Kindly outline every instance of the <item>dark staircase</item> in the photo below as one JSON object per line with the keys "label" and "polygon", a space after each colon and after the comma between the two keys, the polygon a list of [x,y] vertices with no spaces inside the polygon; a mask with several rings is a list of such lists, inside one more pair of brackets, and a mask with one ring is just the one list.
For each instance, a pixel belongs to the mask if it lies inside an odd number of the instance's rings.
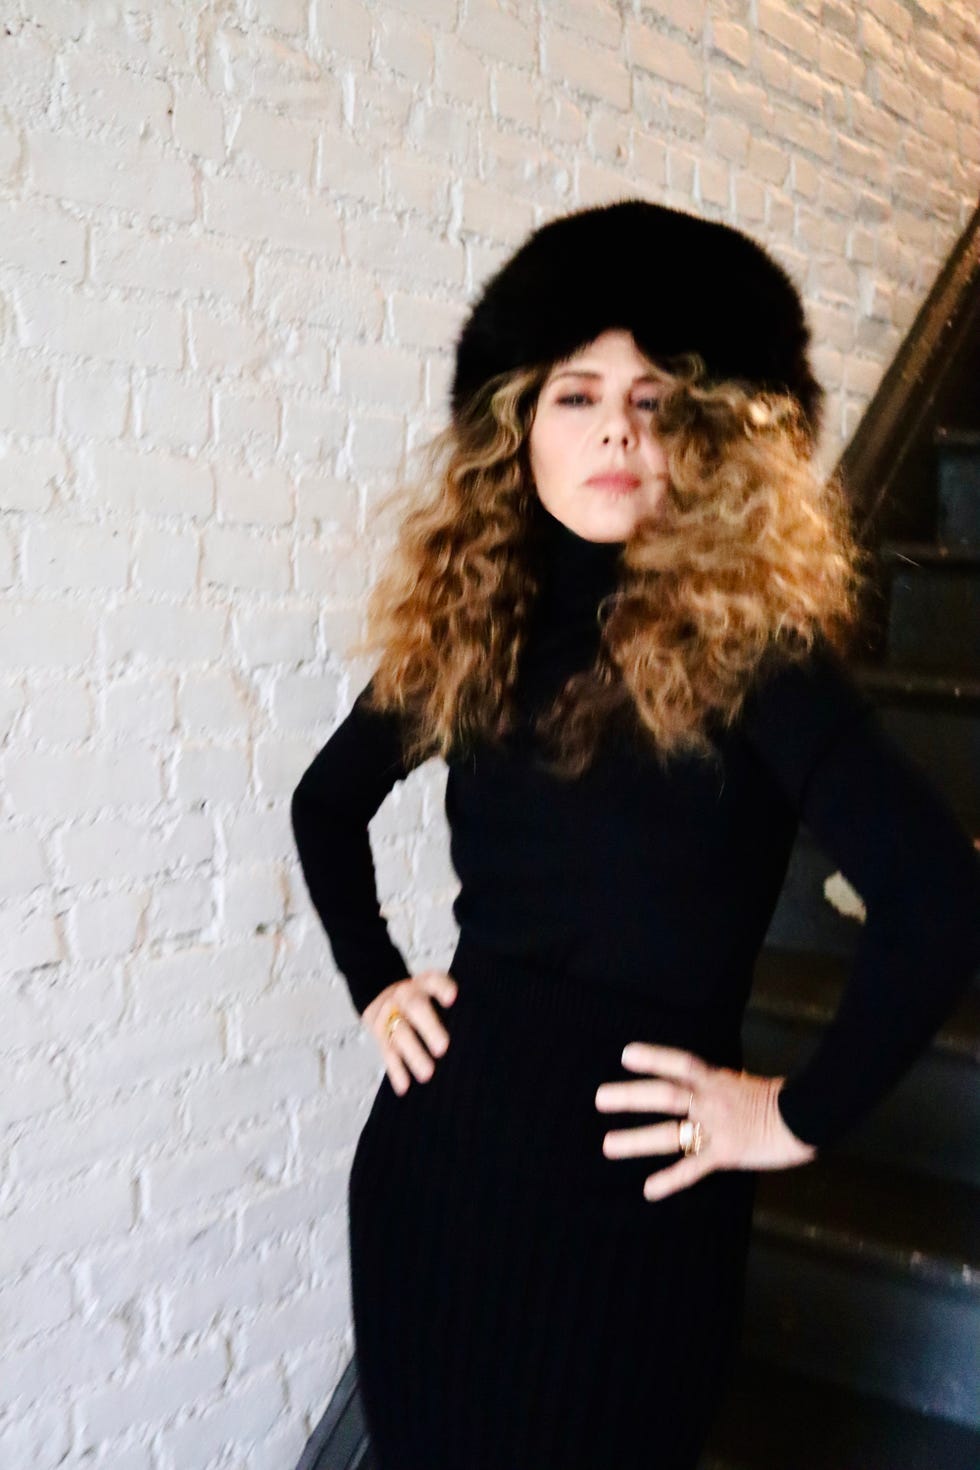
{"label": "dark staircase", "polygon": [[[702,1470],[977,1470],[980,1465],[980,986],[974,985],[923,1056],[862,1124],[806,1167],[759,1174],[742,1353]],[[882,538],[875,550],[882,612],[866,660],[848,663],[854,680],[871,693],[884,728],[925,769],[980,846],[980,432],[936,429],[932,435],[936,474],[930,537],[919,520],[915,539]],[[834,887],[834,867],[802,825],[785,886],[759,961],[744,1030],[745,1067],[766,1074],[788,1074],[804,1059],[836,1009],[860,927],[849,888]]]}

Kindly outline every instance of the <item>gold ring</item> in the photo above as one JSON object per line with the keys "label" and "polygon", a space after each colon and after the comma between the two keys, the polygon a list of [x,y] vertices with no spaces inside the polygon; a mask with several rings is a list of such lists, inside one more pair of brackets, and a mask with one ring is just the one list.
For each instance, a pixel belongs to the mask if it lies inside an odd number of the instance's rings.
{"label": "gold ring", "polygon": [[389,1013],[385,1023],[385,1033],[386,1041],[390,1042],[394,1031],[398,1024],[404,1019],[403,1014],[399,1008],[395,1005]]}

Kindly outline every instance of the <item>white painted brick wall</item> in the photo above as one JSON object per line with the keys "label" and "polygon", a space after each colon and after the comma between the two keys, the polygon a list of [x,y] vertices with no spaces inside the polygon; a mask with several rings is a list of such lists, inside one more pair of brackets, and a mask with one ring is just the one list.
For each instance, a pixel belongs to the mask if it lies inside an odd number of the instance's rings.
{"label": "white painted brick wall", "polygon": [[[382,1069],[331,963],[292,850],[287,800],[370,670],[344,658],[383,548],[374,509],[407,452],[445,419],[453,337],[478,286],[535,224],[566,209],[637,192],[744,226],[773,248],[805,292],[830,411],[821,456],[828,468],[844,446],[975,201],[980,163],[980,38],[970,0],[644,4],[241,0],[8,0],[0,17],[0,796],[0,929],[5,1008],[0,1040],[0,1464],[13,1470],[111,1466],[113,1470],[283,1469],[294,1463],[351,1352],[345,1213],[349,1158]],[[415,969],[450,959],[454,885],[441,809],[444,772],[430,764],[393,793],[371,826],[385,911]]]}

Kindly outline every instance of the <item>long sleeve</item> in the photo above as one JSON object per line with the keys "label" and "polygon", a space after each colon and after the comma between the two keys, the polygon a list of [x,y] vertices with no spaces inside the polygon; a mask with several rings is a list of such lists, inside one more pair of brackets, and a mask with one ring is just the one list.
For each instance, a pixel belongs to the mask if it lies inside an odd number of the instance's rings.
{"label": "long sleeve", "polygon": [[400,720],[396,713],[379,713],[365,706],[370,683],[356,698],[351,710],[303,774],[291,798],[291,824],[308,894],[325,930],[334,960],[344,977],[358,1015],[388,985],[409,975],[407,963],[392,939],[380,910],[368,824],[392,787],[410,773],[403,760]]}
{"label": "long sleeve", "polygon": [[970,837],[932,781],[883,729],[872,701],[855,684],[834,652],[822,644],[803,664],[784,667],[750,696],[743,711],[745,732],[807,827],[864,901],[866,916],[840,1006],[807,1063],[786,1080],[777,1100],[781,1115],[795,1135],[816,1147],[833,1142],[873,1107],[928,1045],[980,967],[980,867]]}

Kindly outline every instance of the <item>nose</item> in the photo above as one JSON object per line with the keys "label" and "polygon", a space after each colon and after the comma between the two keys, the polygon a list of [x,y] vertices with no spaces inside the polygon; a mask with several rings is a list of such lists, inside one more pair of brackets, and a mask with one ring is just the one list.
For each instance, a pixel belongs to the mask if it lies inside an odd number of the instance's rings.
{"label": "nose", "polygon": [[602,436],[602,442],[606,444],[616,439],[625,445],[634,445],[637,441],[637,432],[632,415],[621,407],[615,407],[611,409],[608,422]]}

